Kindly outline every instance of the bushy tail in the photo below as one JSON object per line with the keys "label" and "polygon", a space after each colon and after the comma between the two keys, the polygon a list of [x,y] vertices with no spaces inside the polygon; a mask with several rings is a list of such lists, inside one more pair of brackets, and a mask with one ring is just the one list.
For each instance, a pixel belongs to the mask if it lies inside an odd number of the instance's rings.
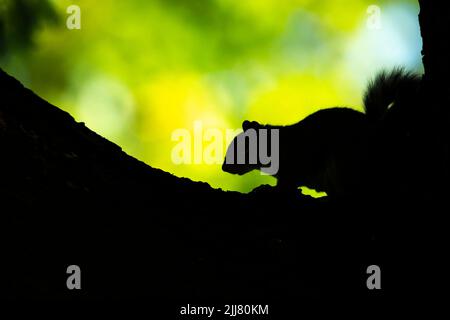
{"label": "bushy tail", "polygon": [[392,104],[397,102],[401,95],[414,95],[417,91],[420,85],[421,77],[418,75],[408,71],[401,67],[398,67],[389,72],[383,71],[376,75],[374,79],[369,82],[363,99],[365,112],[369,119],[374,120],[382,119]]}

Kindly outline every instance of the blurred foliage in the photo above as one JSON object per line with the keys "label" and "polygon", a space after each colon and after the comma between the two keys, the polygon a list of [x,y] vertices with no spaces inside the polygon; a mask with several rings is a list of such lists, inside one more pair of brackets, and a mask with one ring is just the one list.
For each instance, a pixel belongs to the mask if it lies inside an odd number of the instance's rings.
{"label": "blurred foliage", "polygon": [[34,31],[38,30],[43,22],[56,22],[58,18],[57,12],[49,1],[45,0],[0,0],[0,54],[6,54],[15,50],[27,49],[32,43],[32,38]]}
{"label": "blurred foliage", "polygon": [[[219,165],[175,165],[171,160],[171,151],[175,143],[171,139],[172,132],[179,128],[193,129],[194,121],[201,120],[205,128],[216,128],[222,130],[239,128],[244,119],[276,124],[291,124],[319,109],[339,105],[361,109],[361,94],[367,80],[378,70],[400,64],[417,71],[421,70],[421,42],[417,16],[419,8],[415,0],[376,1],[381,11],[381,29],[373,30],[367,26],[369,0],[244,0],[132,0],[124,1],[102,0],[0,0],[0,65],[44,98],[68,111],[96,131],[122,146],[124,150],[152,165],[181,176],[208,182],[213,186],[233,190],[248,191],[262,183],[273,183],[274,179],[255,172],[241,177],[223,173]],[[67,7],[73,3],[81,7],[81,30],[66,29]]]}

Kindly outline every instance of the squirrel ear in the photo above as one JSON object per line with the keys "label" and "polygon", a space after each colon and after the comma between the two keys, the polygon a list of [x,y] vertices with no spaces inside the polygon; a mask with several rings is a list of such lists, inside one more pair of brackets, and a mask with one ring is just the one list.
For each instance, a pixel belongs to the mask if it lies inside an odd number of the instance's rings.
{"label": "squirrel ear", "polygon": [[245,120],[242,125],[243,130],[245,131],[249,129],[256,129],[260,126],[258,122],[255,121],[251,121],[251,122],[247,120]]}

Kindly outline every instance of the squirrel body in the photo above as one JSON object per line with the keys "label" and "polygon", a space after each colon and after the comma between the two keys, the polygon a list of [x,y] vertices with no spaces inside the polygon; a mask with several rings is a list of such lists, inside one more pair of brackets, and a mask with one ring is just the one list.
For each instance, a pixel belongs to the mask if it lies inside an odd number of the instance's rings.
{"label": "squirrel body", "polygon": [[[260,162],[250,164],[248,160],[249,144],[245,144],[245,150],[236,150],[237,139],[241,139],[252,129],[256,132],[259,140],[259,132],[263,129],[269,130],[277,129],[279,133],[279,142],[278,155],[279,167],[277,172],[272,174],[277,180],[277,187],[286,190],[295,190],[303,186],[325,192],[330,196],[336,196],[352,194],[363,192],[376,174],[373,170],[375,161],[384,161],[379,157],[375,160],[371,142],[376,131],[385,126],[395,128],[399,118],[403,117],[404,111],[412,103],[420,85],[419,77],[400,68],[396,68],[390,72],[381,72],[369,83],[364,96],[364,113],[349,108],[341,107],[322,109],[308,116],[295,124],[285,126],[263,125],[255,121],[243,121],[243,132],[235,138],[229,147],[222,167],[223,171],[241,175],[256,169],[263,171],[267,165]],[[236,153],[245,152],[247,157],[245,164],[230,160],[230,156]]]}

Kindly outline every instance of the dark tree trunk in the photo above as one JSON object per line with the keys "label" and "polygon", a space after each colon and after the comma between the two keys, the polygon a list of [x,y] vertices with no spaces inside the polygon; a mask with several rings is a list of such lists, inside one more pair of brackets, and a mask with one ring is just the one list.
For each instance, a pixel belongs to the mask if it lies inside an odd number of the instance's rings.
{"label": "dark tree trunk", "polygon": [[450,98],[448,91],[450,79],[449,77],[450,71],[450,48],[448,3],[441,1],[419,0],[421,10],[420,11],[419,18],[423,43],[423,48],[422,52],[425,71],[425,76],[430,92],[433,96],[433,101],[436,101],[443,108],[448,109]]}

